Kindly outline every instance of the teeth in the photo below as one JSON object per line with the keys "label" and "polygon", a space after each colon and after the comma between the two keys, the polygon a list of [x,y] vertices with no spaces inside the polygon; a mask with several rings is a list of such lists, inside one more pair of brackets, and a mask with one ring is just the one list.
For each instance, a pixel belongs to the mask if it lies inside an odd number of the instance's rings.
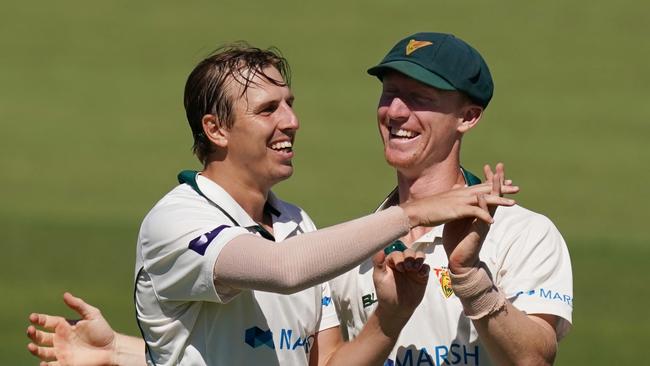
{"label": "teeth", "polygon": [[411,138],[416,136],[416,133],[411,131],[406,130],[396,127],[391,127],[391,134],[400,137],[404,137]]}
{"label": "teeth", "polygon": [[278,150],[286,148],[292,148],[292,143],[289,141],[283,141],[281,142],[276,143],[272,145],[271,144],[271,148],[275,150]]}

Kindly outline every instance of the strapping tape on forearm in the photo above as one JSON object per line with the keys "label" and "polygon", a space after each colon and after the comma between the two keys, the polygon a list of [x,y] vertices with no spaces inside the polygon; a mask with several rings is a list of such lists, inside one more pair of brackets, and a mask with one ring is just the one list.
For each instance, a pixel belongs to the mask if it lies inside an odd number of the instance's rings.
{"label": "strapping tape on forearm", "polygon": [[456,296],[460,299],[467,317],[474,320],[483,318],[504,309],[507,300],[503,294],[494,284],[487,271],[487,268],[484,262],[479,262],[478,266],[463,274],[458,275],[450,273],[452,288]]}
{"label": "strapping tape on forearm", "polygon": [[242,235],[234,239],[223,248],[215,265],[215,280],[224,285],[240,289],[251,289],[282,293],[292,293],[329,280],[353,268],[408,232],[410,228],[409,220],[401,207],[395,206],[385,210],[351,221],[316,231],[292,237],[280,243],[272,243],[260,237],[251,235]]}

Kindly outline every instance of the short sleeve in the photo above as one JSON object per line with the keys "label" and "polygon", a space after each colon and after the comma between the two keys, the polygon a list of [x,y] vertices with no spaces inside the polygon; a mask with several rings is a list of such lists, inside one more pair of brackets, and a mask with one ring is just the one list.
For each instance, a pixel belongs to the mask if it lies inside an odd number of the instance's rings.
{"label": "short sleeve", "polygon": [[152,286],[157,298],[162,301],[203,301],[223,303],[229,301],[235,294],[225,288],[217,290],[214,284],[213,273],[216,260],[223,247],[237,236],[250,233],[247,229],[232,225],[218,216],[200,216],[189,212],[185,215],[175,211],[173,215],[167,213],[146,218],[143,224],[139,244],[144,269],[151,281]]}
{"label": "short sleeve", "polygon": [[335,308],[330,289],[328,282],[324,282],[326,283],[321,284],[321,319],[316,331],[322,331],[334,327],[339,326],[339,320]]}
{"label": "short sleeve", "polygon": [[558,339],[564,337],[571,328],[573,304],[573,288],[571,262],[566,244],[560,233],[550,220],[541,215],[531,214],[535,215],[521,223],[518,233],[509,244],[509,250],[504,250],[504,257],[499,259],[503,263],[496,278],[496,284],[503,290],[514,306],[528,314],[547,314],[559,316],[559,320],[556,329]]}

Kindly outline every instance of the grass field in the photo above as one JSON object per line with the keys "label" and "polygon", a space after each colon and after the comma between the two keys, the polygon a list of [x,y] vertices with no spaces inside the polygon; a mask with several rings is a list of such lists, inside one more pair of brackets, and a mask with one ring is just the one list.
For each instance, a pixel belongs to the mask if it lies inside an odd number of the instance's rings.
{"label": "grass field", "polygon": [[645,188],[649,174],[650,50],[648,18],[650,4],[642,1],[612,2],[601,1],[491,2],[411,1],[406,3],[374,1],[280,2],[143,2],[121,1],[92,2],[4,1],[0,13],[0,193],[0,242],[4,253],[0,276],[5,300],[0,303],[0,365],[38,364],[27,352],[25,332],[29,311],[66,312],[60,296],[67,289],[100,306],[115,328],[135,335],[131,287],[135,241],[140,220],[157,199],[175,184],[175,174],[181,169],[198,167],[190,152],[191,142],[181,103],[183,81],[195,63],[219,44],[244,38],[257,46],[278,46],[292,63],[296,108],[302,123],[296,145],[295,176],[275,189],[283,198],[303,206],[321,227],[369,212],[394,184],[393,172],[384,165],[373,116],[380,85],[364,71],[382,58],[388,47],[407,34],[423,30],[452,32],[476,46],[487,59],[496,82],[495,97],[479,127],[464,140],[463,165],[478,172],[484,162],[505,161],[510,175],[522,186],[519,202],[552,218],[567,239],[574,267],[575,289],[574,329],[561,344],[557,365],[639,365],[647,362],[643,351],[650,327],[648,275],[645,270],[650,254],[647,227],[650,198]]}

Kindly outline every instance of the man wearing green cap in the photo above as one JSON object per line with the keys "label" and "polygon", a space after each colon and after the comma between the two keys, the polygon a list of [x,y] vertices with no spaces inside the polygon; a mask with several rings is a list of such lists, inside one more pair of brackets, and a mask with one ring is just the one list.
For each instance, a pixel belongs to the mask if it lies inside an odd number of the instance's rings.
{"label": "man wearing green cap", "polygon": [[[489,228],[475,220],[460,220],[433,228],[413,229],[402,240],[408,248],[405,253],[410,254],[412,250],[423,250],[433,275],[426,290],[424,299],[402,331],[386,365],[431,365],[454,364],[471,365],[552,364],[557,351],[557,343],[571,328],[572,300],[572,278],[570,258],[562,236],[547,218],[518,206],[499,208],[494,214],[494,222]],[[398,42],[378,65],[369,69],[368,73],[379,78],[383,87],[377,111],[377,119],[387,162],[396,169],[398,185],[380,206],[380,210],[428,195],[446,191],[455,186],[476,184],[479,180],[460,166],[461,138],[478,123],[493,94],[493,82],[489,69],[480,54],[468,44],[452,35],[436,33],[417,33]],[[330,282],[333,298],[348,338],[355,337],[375,306],[375,291],[371,279],[371,262],[366,262],[354,270]],[[496,167],[499,177],[503,178],[503,164]],[[494,174],[486,165],[486,178]]]}
{"label": "man wearing green cap", "polygon": [[[495,223],[490,227],[476,220],[461,220],[432,228],[414,228],[400,240],[405,244],[404,256],[412,256],[415,249],[427,253],[426,262],[434,274],[427,285],[424,299],[402,331],[385,365],[430,365],[453,364],[475,365],[506,364],[552,364],[557,350],[556,342],[566,334],[571,327],[572,295],[571,265],[566,245],[558,231],[548,219],[521,207],[490,207]],[[451,189],[456,186],[477,184],[480,180],[460,166],[460,149],[462,137],[478,123],[492,96],[493,82],[487,65],[475,49],[453,35],[434,33],[418,33],[403,39],[393,47],[381,63],[367,71],[382,81],[383,88],[377,112],[378,122],[387,162],[397,170],[398,185],[380,206],[379,210]],[[372,278],[373,262],[369,261],[329,283],[343,330],[350,339],[356,336],[378,303]],[[497,164],[496,174],[486,167],[484,171],[487,178],[496,181],[492,193],[499,194],[510,182],[504,180],[503,165]],[[398,251],[389,258],[398,270],[407,264],[402,263]]]}

